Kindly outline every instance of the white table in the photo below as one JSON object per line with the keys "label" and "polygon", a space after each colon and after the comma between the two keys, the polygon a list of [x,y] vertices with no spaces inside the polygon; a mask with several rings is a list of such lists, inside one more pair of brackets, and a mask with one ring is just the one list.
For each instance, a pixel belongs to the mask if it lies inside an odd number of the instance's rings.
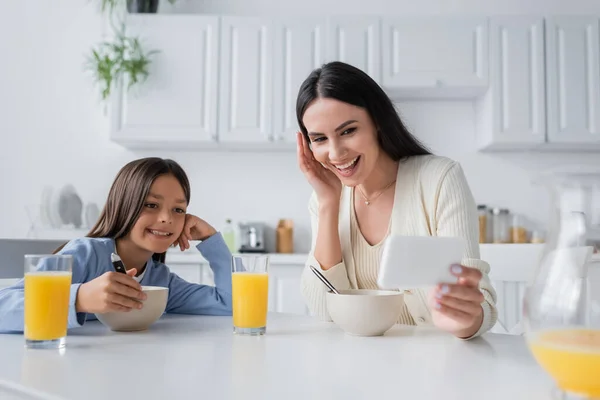
{"label": "white table", "polygon": [[0,380],[51,395],[51,397],[23,397],[7,395],[3,398],[25,399],[44,398],[77,400],[134,399],[196,399],[327,399],[487,399],[550,399],[553,388],[552,382],[530,356],[523,337],[491,334],[469,341],[463,341],[433,329],[396,326],[382,337],[355,337],[346,335],[332,323],[320,322],[305,316],[273,314],[269,316],[267,334],[262,337],[233,336],[230,317],[180,316],[166,315],[147,331],[136,333],[113,333],[96,321],[69,332],[67,348],[62,351],[24,349],[22,335],[0,335]]}

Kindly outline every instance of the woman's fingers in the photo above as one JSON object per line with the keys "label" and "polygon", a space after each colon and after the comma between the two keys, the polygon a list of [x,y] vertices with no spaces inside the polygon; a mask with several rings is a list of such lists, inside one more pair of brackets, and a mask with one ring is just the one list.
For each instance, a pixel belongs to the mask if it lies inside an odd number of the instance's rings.
{"label": "woman's fingers", "polygon": [[463,300],[458,298],[447,296],[442,296],[436,299],[437,304],[440,304],[449,308],[460,311],[469,315],[474,316],[478,315],[482,311],[480,303],[472,302],[474,301]]}
{"label": "woman's fingers", "polygon": [[474,287],[478,287],[482,277],[481,271],[475,268],[467,267],[460,265],[456,264],[451,266],[450,270],[452,274],[459,278],[459,282],[467,286]]}
{"label": "woman's fingers", "polygon": [[452,284],[446,283],[442,284],[439,284],[436,289],[436,298],[451,297],[467,301],[471,301],[476,303],[480,303],[484,301],[484,297],[481,291],[477,288],[475,288],[461,284]]}

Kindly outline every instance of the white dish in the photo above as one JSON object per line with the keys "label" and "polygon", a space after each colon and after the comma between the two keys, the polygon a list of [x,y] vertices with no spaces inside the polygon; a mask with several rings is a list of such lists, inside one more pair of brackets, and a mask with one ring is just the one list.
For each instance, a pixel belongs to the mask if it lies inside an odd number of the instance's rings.
{"label": "white dish", "polygon": [[52,187],[48,186],[45,186],[42,192],[41,198],[40,209],[40,217],[41,223],[43,227],[53,227],[53,222],[50,215],[50,201],[52,194]]}
{"label": "white dish", "polygon": [[383,289],[410,289],[430,287],[442,282],[454,283],[458,280],[450,271],[451,264],[460,264],[465,246],[463,238],[451,237],[407,236],[391,235],[385,240],[381,261],[378,279],[378,286]]}
{"label": "white dish", "polygon": [[143,303],[144,305],[142,309],[133,309],[128,312],[110,312],[102,314],[95,314],[99,321],[113,331],[129,332],[146,330],[161,317],[165,310],[167,305],[169,289],[167,287],[147,286],[142,286],[143,292],[147,295],[147,299]]}
{"label": "white dish", "polygon": [[404,302],[403,293],[396,291],[388,291],[356,289],[352,290],[340,290],[338,295],[330,291],[326,293],[327,308],[333,322],[349,335],[358,336],[381,336],[396,324],[400,316]]}

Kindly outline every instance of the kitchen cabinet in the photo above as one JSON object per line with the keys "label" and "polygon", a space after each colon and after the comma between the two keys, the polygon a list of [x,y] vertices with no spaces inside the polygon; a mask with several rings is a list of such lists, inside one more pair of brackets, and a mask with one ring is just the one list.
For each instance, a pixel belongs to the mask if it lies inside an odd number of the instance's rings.
{"label": "kitchen cabinet", "polygon": [[[269,311],[297,314],[308,315],[308,310],[301,295],[300,282],[301,275],[304,264],[293,261],[287,261],[284,255],[282,260],[270,263],[269,280]],[[207,261],[198,255],[179,255],[175,256],[167,255],[167,265],[171,271],[189,282],[214,286],[214,276]]]}
{"label": "kitchen cabinet", "polygon": [[328,18],[326,43],[327,51],[327,61],[341,61],[352,65],[362,70],[378,83],[381,83],[381,25],[380,18],[371,16],[338,16]]}
{"label": "kitchen cabinet", "polygon": [[488,85],[488,18],[470,17],[382,17],[382,61],[383,67],[382,86],[396,98],[435,97],[460,97],[471,98],[484,93]]}
{"label": "kitchen cabinet", "polygon": [[273,100],[273,62],[274,26],[271,18],[229,16],[221,18],[221,43],[219,105],[220,104],[218,141],[243,143],[252,142],[265,142],[273,140],[272,114]]}
{"label": "kitchen cabinet", "polygon": [[600,150],[600,16],[493,16],[489,17],[439,16],[306,16],[278,18],[235,16],[162,15],[128,15],[128,30],[139,35],[148,49],[157,49],[148,81],[129,91],[117,90],[111,100],[111,139],[129,148],[222,149],[273,151],[294,151],[297,126],[295,105],[299,86],[312,70],[331,60],[345,61],[365,71],[396,101],[420,99],[457,99],[474,101],[478,149],[483,151],[510,150]]}
{"label": "kitchen cabinet", "polygon": [[489,91],[476,104],[478,145],[481,150],[489,151],[504,150],[563,150],[596,151],[600,149],[600,67],[599,62],[600,52],[598,22],[600,17],[577,16],[540,18],[507,16],[491,18],[490,26],[491,78]]}
{"label": "kitchen cabinet", "polygon": [[214,140],[217,130],[217,83],[219,44],[219,18],[215,16],[178,15],[140,15],[130,14],[127,21],[128,34],[139,36],[145,50],[160,50],[152,58],[149,77],[144,83],[134,86],[128,92],[122,89],[128,82],[122,82],[122,86],[115,90],[111,99],[111,140],[126,145],[171,147],[190,146],[197,146]]}
{"label": "kitchen cabinet", "polygon": [[269,275],[269,311],[297,314],[309,315],[308,309],[301,294],[301,276],[304,264],[272,264]]}
{"label": "kitchen cabinet", "polygon": [[274,126],[273,137],[274,142],[295,144],[298,125],[296,114],[296,101],[299,88],[302,83],[308,76],[312,70],[321,66],[325,61],[326,49],[324,45],[327,22],[325,18],[317,17],[307,17],[295,18],[278,18],[274,24],[273,79],[274,92],[273,112],[269,114],[273,119]]}
{"label": "kitchen cabinet", "polygon": [[477,129],[479,146],[483,148],[492,147],[496,149],[507,148],[534,148],[546,142],[545,68],[544,55],[544,20],[540,17],[521,17],[507,16],[492,18],[490,22],[490,86],[488,92],[476,102],[478,124]]}
{"label": "kitchen cabinet", "polygon": [[546,47],[548,119],[547,139],[549,143],[564,145],[582,143],[594,143],[600,145],[600,37],[598,16],[565,16],[548,18],[546,22]]}

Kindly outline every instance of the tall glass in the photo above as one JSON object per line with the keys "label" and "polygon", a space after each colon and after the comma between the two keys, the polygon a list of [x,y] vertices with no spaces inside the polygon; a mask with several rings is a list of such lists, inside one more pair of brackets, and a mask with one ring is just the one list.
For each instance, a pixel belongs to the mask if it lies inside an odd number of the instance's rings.
{"label": "tall glass", "polygon": [[537,361],[555,381],[564,398],[600,399],[600,302],[598,282],[590,281],[588,272],[592,272],[592,255],[600,241],[600,171],[577,172],[554,174],[546,180],[552,197],[552,214],[545,249],[534,278],[527,288],[524,304],[524,317],[526,337],[529,347]]}
{"label": "tall glass", "polygon": [[269,259],[268,255],[234,255],[232,259],[232,285],[233,317],[234,333],[245,335],[262,335],[266,333],[267,316],[268,306],[268,277]]}
{"label": "tall glass", "polygon": [[70,291],[72,272],[72,255],[25,255],[24,298],[24,334],[27,348],[64,348],[65,340],[67,333]]}

